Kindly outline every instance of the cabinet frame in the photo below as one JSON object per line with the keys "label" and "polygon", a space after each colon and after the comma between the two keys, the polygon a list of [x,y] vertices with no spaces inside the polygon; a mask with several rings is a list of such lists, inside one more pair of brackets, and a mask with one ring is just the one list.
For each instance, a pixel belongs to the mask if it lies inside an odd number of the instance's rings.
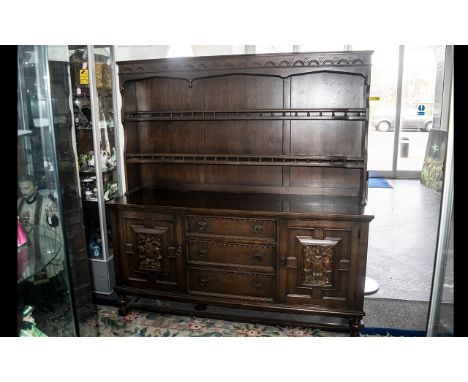
{"label": "cabinet frame", "polygon": [[[368,226],[373,217],[366,212],[367,186],[367,141],[371,51],[359,52],[328,52],[202,57],[118,62],[125,142],[126,195],[107,204],[114,224],[122,230],[122,218],[127,210],[137,211],[142,216],[146,213],[170,213],[176,216],[182,254],[178,269],[183,282],[178,290],[169,291],[162,288],[140,288],[130,285],[125,276],[125,246],[121,243],[116,254],[117,276],[116,292],[120,295],[120,313],[125,315],[129,296],[140,296],[197,304],[249,310],[242,318],[250,319],[253,311],[273,312],[272,317],[263,321],[274,322],[282,313],[300,316],[321,316],[311,326],[338,328],[357,336],[362,327],[364,282],[365,278]],[[268,248],[268,252],[257,254],[258,258],[271,255],[271,264],[255,264],[255,256],[244,249],[248,245]],[[118,241],[123,231],[113,230],[114,240]],[[349,320],[346,324],[336,325],[336,319]],[[272,280],[264,283],[256,279],[262,277]],[[224,258],[217,246],[222,246],[226,254]],[[208,258],[214,247],[214,260]]]}
{"label": "cabinet frame", "polygon": [[[120,171],[121,166],[119,136],[118,132],[120,121],[116,100],[117,88],[115,77],[114,46],[105,46],[109,50],[109,70],[112,89],[110,98],[104,102],[112,107],[115,156],[116,162],[115,167],[107,170],[103,169],[101,161],[101,136],[100,113],[102,109],[99,105],[99,94],[97,86],[97,78],[95,57],[97,48],[104,46],[92,45],[77,45],[69,47],[69,52],[73,50],[82,49],[88,53],[86,58],[88,73],[88,84],[84,86],[89,88],[89,94],[92,128],[75,128],[76,142],[83,140],[89,135],[94,153],[94,170],[88,171],[79,171],[80,178],[87,175],[95,175],[96,181],[97,196],[96,200],[83,197],[84,211],[87,223],[91,226],[86,228],[90,230],[99,227],[101,243],[101,256],[94,258],[88,253],[88,258],[90,262],[94,281],[94,293],[108,295],[112,294],[115,283],[113,256],[110,247],[107,229],[109,221],[106,212],[104,192],[104,178],[112,171],[119,190],[122,190],[122,181]],[[77,151],[77,156],[85,153]],[[106,129],[113,128],[106,125]],[[96,227],[93,221],[97,221]]]}

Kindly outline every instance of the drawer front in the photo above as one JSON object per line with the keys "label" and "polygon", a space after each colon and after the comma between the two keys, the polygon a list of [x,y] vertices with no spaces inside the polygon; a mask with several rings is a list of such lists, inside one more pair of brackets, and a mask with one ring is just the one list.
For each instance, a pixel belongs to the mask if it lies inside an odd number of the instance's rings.
{"label": "drawer front", "polygon": [[259,245],[244,243],[214,242],[189,240],[187,242],[187,251],[189,261],[230,264],[255,266],[274,267],[275,250],[275,246]]}
{"label": "drawer front", "polygon": [[233,217],[192,216],[187,216],[187,231],[190,233],[209,234],[218,235],[225,235],[237,237],[249,237],[276,240],[276,224],[275,220],[261,219],[252,219]]}
{"label": "drawer front", "polygon": [[202,292],[214,295],[228,295],[252,298],[265,298],[272,299],[274,294],[274,276],[267,274],[247,273],[208,269],[189,268],[189,287],[190,291],[198,292]]}

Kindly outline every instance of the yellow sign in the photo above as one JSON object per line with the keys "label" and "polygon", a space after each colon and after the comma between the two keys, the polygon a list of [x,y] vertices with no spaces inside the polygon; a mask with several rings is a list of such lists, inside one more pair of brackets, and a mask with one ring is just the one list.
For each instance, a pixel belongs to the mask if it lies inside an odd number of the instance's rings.
{"label": "yellow sign", "polygon": [[80,69],[80,84],[83,85],[88,85],[89,83],[88,69]]}
{"label": "yellow sign", "polygon": [[370,99],[368,100],[373,101],[379,101],[380,99],[380,97],[374,96],[368,98]]}

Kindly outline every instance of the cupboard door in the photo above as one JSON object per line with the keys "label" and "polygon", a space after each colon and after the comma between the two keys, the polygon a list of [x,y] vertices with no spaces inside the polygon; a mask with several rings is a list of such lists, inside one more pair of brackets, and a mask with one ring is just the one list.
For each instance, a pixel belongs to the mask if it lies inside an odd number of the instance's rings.
{"label": "cupboard door", "polygon": [[301,221],[289,220],[282,225],[278,278],[278,294],[280,302],[291,304],[319,305],[325,307],[348,308],[359,308],[360,304],[356,304],[358,286],[362,285],[359,280],[366,276],[362,272],[362,261],[359,254],[359,224],[347,221]]}
{"label": "cupboard door", "polygon": [[123,237],[124,245],[123,256],[120,260],[124,281],[126,285],[142,288],[151,288],[156,290],[177,291],[182,288],[183,261],[179,224],[175,215],[169,214],[148,213],[137,211],[123,211],[122,216]]}

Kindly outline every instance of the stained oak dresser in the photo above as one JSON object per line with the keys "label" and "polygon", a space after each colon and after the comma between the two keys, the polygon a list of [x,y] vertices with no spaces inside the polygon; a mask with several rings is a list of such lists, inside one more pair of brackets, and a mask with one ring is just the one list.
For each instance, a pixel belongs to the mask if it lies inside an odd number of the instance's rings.
{"label": "stained oak dresser", "polygon": [[252,320],[257,311],[263,318],[258,322],[281,322],[282,316],[312,319],[311,326],[350,331],[350,335],[359,335],[362,324],[369,222],[374,218],[365,209],[367,194],[367,146],[371,51],[349,51],[200,57],[118,62],[125,142],[124,156],[127,194],[107,203],[112,229],[119,314],[125,314],[131,297],[180,302],[203,308],[209,306],[227,308],[223,316],[229,318],[229,309],[235,309],[238,319]]}

